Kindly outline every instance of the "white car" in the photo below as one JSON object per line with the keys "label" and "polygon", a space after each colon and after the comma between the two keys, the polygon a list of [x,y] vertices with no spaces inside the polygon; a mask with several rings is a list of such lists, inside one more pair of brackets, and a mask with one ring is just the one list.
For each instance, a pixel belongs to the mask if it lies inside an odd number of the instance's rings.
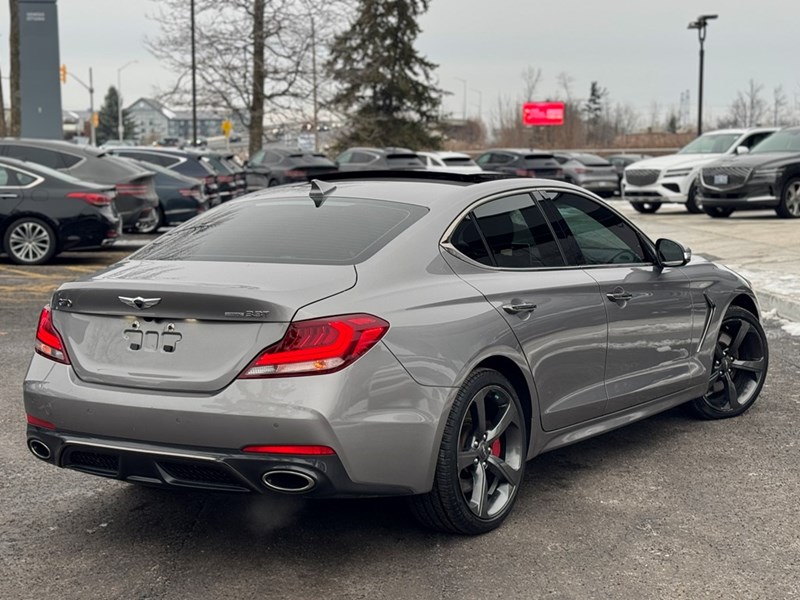
{"label": "white car", "polygon": [[426,170],[446,172],[471,173],[478,173],[482,172],[481,167],[467,154],[456,152],[446,152],[417,152],[418,156],[425,162]]}
{"label": "white car", "polygon": [[697,138],[684,147],[676,154],[648,159],[636,162],[625,169],[622,187],[623,199],[629,201],[636,210],[643,213],[655,213],[663,203],[677,203],[684,204],[690,213],[701,213],[702,209],[696,197],[697,183],[700,168],[726,155],[747,153],[749,149],[775,132],[778,128],[753,128],[749,129],[726,129],[706,133]]}

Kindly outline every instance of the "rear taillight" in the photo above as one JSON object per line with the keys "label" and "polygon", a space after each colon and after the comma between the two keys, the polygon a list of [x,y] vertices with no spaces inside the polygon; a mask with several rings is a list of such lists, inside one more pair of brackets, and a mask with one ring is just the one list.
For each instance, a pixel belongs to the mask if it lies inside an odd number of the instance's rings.
{"label": "rear taillight", "polygon": [[224,183],[228,183],[233,182],[234,178],[232,175],[221,175],[217,176],[218,181]]}
{"label": "rear taillight", "polygon": [[33,426],[42,428],[46,429],[55,430],[56,426],[52,423],[48,421],[35,417],[29,414],[26,415],[27,423]]}
{"label": "rear taillight", "polygon": [[202,200],[203,196],[202,191],[198,188],[189,188],[185,189],[180,189],[179,191],[182,197],[191,197],[197,199],[198,201]]}
{"label": "rear taillight", "polygon": [[563,169],[558,169],[556,172],[556,176],[559,177],[563,177],[564,173]]}
{"label": "rear taillight", "polygon": [[74,192],[67,194],[68,198],[80,199],[94,206],[102,207],[103,206],[110,206],[112,202],[113,198],[108,195],[102,193],[88,192]]}
{"label": "rear taillight", "polygon": [[144,184],[117,184],[116,189],[118,195],[124,195],[140,197],[148,195],[148,186]]}
{"label": "rear taillight", "polygon": [[528,169],[517,169],[515,172],[516,175],[522,177],[535,177],[536,175],[535,171]]}
{"label": "rear taillight", "polygon": [[39,319],[36,337],[36,342],[35,351],[39,354],[54,361],[65,364],[70,364],[66,352],[63,342],[60,335],[53,325],[50,305],[46,305],[42,310]]}
{"label": "rear taillight", "polygon": [[285,176],[289,178],[305,178],[306,176],[306,172],[301,170],[289,170],[285,171]]}
{"label": "rear taillight", "polygon": [[389,324],[380,318],[366,314],[353,314],[291,323],[282,340],[262,352],[242,373],[241,378],[257,378],[328,373],[341,369],[352,363],[374,346],[385,334],[389,328]]}
{"label": "rear taillight", "polygon": [[582,167],[578,167],[574,168],[574,171],[579,174],[583,174],[587,172],[587,169]]}

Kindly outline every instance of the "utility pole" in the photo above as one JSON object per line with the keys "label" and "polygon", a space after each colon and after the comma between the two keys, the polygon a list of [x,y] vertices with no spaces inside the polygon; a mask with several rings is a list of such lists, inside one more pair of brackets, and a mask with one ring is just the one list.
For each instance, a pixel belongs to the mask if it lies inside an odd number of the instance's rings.
{"label": "utility pole", "polygon": [[455,77],[455,79],[462,82],[463,86],[463,94],[462,115],[462,120],[466,122],[467,114],[467,82],[464,78]]}
{"label": "utility pole", "polygon": [[313,14],[310,14],[311,28],[312,60],[313,113],[314,143],[315,152],[319,152],[319,133],[318,110],[317,68],[316,59],[316,40],[315,23]]}
{"label": "utility pole", "polygon": [[701,135],[703,127],[702,122],[703,100],[704,64],[704,42],[706,38],[706,33],[707,21],[717,19],[718,15],[702,15],[688,25],[688,29],[696,29],[698,32],[698,39],[700,44],[699,57],[699,87],[698,110],[698,115],[697,136]]}
{"label": "utility pole", "polygon": [[[92,69],[90,66],[89,71],[89,83],[88,85],[79,78],[69,71],[68,75],[71,77],[89,92],[90,100],[90,141],[92,146],[96,146],[96,132],[94,122],[94,105],[93,96],[94,92],[93,83],[93,76]],[[118,104],[121,108],[121,97],[119,90],[118,93]],[[121,109],[120,109],[120,126],[122,128]]]}
{"label": "utility pole", "polygon": [[197,105],[196,82],[196,34],[195,11],[195,0],[191,0],[190,10],[191,9],[191,64],[192,84],[192,140],[191,145],[194,146],[197,144]]}
{"label": "utility pole", "polygon": [[10,36],[9,40],[10,48],[10,124],[8,132],[12,137],[19,137],[21,130],[21,102],[20,79],[20,39],[19,16],[19,4],[18,0],[9,0],[10,32]]}
{"label": "utility pole", "polygon": [[0,70],[0,138],[7,136],[6,124],[5,115],[5,106],[3,93],[2,74]]}
{"label": "utility pole", "polygon": [[[123,107],[123,101],[121,83],[121,72],[129,66],[138,62],[138,60],[133,60],[125,64],[121,67],[117,69],[118,75],[117,95],[118,97],[118,138],[121,142],[124,137]],[[89,88],[84,83],[83,86]]]}

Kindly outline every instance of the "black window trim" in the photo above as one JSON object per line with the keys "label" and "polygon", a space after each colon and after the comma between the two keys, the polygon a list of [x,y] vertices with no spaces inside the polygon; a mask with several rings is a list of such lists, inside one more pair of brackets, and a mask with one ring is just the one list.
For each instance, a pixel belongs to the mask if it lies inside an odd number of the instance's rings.
{"label": "black window trim", "polygon": [[16,185],[8,185],[0,186],[1,189],[27,190],[37,186],[43,182],[45,178],[39,175],[18,167],[0,163],[0,167],[13,173],[16,181],[19,181],[17,174],[21,173],[33,178],[32,182],[23,186],[18,184]]}

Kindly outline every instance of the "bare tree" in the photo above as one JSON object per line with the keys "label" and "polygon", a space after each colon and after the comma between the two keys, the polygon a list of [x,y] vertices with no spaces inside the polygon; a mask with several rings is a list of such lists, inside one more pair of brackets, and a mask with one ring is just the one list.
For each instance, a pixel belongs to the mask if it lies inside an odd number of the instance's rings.
{"label": "bare tree", "polygon": [[789,120],[791,119],[787,118],[788,100],[783,90],[783,86],[779,85],[773,89],[773,99],[772,103],[773,121],[773,126],[786,125]]}
{"label": "bare tree", "polygon": [[11,108],[9,134],[14,137],[19,137],[21,129],[21,104],[20,81],[20,56],[19,52],[20,48],[19,27],[19,7],[18,0],[9,0],[10,34],[9,40],[10,48],[10,104]]}
{"label": "bare tree", "polygon": [[649,114],[649,119],[648,130],[652,132],[660,129],[661,117],[661,107],[659,103],[655,100],[651,102]]}
{"label": "bare tree", "polygon": [[752,78],[749,82],[747,91],[738,91],[735,99],[731,105],[728,117],[726,120],[731,126],[750,127],[761,124],[767,114],[767,103],[761,95],[763,88],[762,84],[756,84]]}
{"label": "bare tree", "polygon": [[[315,78],[311,70],[311,47],[324,54],[333,35],[343,27],[350,13],[350,0],[305,0],[299,3],[288,0],[196,0],[196,46],[198,89],[198,107],[225,111],[251,132],[251,151],[262,146],[265,104],[278,120],[290,120],[302,111],[303,105],[311,95],[311,83]],[[178,105],[188,106],[191,90],[190,24],[186,0],[159,0],[157,13],[153,18],[160,26],[160,36],[146,41],[149,51],[177,75],[173,87],[160,93],[162,99]],[[316,39],[311,38],[311,22],[314,18]],[[325,57],[317,56],[317,62],[321,64]]]}
{"label": "bare tree", "polygon": [[573,94],[572,87],[574,83],[574,79],[568,73],[561,71],[557,77],[558,88],[557,95],[562,98],[566,102],[572,102],[573,98]]}
{"label": "bare tree", "polygon": [[542,75],[542,69],[529,66],[522,72],[523,88],[523,101],[534,101],[535,99],[536,91],[541,81]]}

